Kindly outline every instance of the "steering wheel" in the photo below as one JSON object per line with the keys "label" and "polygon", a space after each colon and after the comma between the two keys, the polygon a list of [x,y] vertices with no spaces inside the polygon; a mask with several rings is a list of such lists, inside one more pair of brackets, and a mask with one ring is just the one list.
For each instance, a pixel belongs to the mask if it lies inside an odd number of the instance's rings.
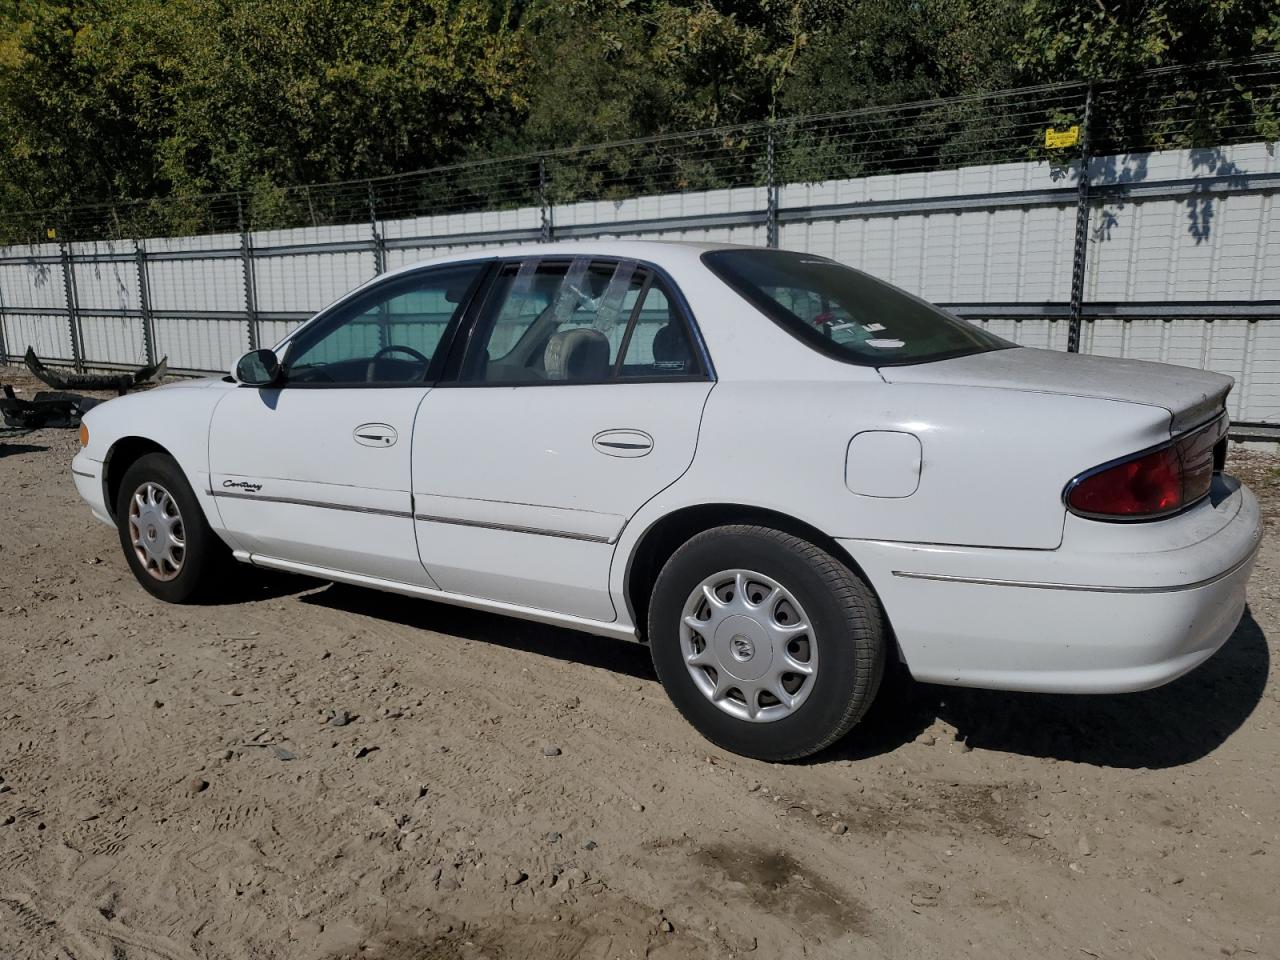
{"label": "steering wheel", "polygon": [[366,369],[366,382],[374,382],[377,361],[384,356],[396,352],[404,353],[411,356],[423,365],[423,374],[430,364],[430,359],[414,348],[402,345],[389,345],[379,349],[370,359]]}

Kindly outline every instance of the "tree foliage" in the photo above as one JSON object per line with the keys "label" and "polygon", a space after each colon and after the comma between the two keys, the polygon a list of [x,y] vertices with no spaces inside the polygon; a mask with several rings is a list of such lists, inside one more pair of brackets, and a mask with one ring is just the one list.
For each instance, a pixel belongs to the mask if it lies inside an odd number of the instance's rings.
{"label": "tree foliage", "polygon": [[[0,214],[125,199],[188,198],[196,215],[204,193],[247,190],[260,210],[290,202],[287,186],[387,175],[480,156],[520,153],[806,113],[976,93],[1026,84],[1076,79],[1133,78],[1151,68],[1280,51],[1280,4],[1253,0],[543,0],[0,0]],[[1244,89],[1239,101],[1264,124],[1275,104],[1249,104]],[[677,184],[697,181],[695,167],[672,173]],[[588,184],[595,168],[587,161],[573,176]],[[659,156],[598,161],[661,164]],[[1160,96],[1194,98],[1194,91],[1170,90]],[[716,149],[736,150],[731,138]]]}

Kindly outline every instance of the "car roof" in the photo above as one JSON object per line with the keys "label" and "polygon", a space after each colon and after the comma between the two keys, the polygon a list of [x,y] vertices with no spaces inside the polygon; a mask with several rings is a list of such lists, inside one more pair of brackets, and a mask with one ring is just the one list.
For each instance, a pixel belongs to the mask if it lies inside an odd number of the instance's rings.
{"label": "car roof", "polygon": [[760,249],[746,245],[717,242],[650,240],[627,240],[600,238],[552,242],[509,244],[455,252],[415,262],[380,275],[379,280],[426,266],[480,260],[538,256],[545,257],[584,255],[628,258],[650,262],[662,267],[699,260],[704,252],[725,249]]}

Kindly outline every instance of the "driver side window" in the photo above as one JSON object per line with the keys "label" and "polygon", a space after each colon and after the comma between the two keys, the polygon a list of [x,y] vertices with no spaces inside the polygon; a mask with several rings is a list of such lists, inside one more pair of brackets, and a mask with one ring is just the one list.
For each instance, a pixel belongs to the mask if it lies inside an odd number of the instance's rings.
{"label": "driver side window", "polygon": [[287,365],[287,383],[321,385],[410,384],[424,381],[446,330],[464,309],[485,264],[467,263],[418,272],[380,284],[348,303],[312,330],[305,331],[290,348]]}

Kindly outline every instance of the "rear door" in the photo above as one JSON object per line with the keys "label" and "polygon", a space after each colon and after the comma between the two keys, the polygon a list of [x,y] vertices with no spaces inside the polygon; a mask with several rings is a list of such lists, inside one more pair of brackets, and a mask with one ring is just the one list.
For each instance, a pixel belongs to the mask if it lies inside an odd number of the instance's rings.
{"label": "rear door", "polygon": [[451,382],[447,377],[423,402],[414,431],[413,489],[419,549],[423,565],[443,590],[604,621],[617,619],[607,588],[614,545],[626,522],[648,500],[679,477],[693,460],[704,401],[713,386],[708,364],[675,289],[652,269],[633,261],[581,257],[570,259],[531,258],[503,265],[473,325]]}
{"label": "rear door", "polygon": [[410,491],[411,452],[414,418],[430,384],[442,368],[448,336],[467,306],[488,263],[470,263],[414,271],[371,286],[300,332],[288,346],[283,384],[265,389],[241,385],[218,404],[210,428],[211,489],[224,523],[238,546],[256,555],[387,579],[430,585],[417,555]]}

